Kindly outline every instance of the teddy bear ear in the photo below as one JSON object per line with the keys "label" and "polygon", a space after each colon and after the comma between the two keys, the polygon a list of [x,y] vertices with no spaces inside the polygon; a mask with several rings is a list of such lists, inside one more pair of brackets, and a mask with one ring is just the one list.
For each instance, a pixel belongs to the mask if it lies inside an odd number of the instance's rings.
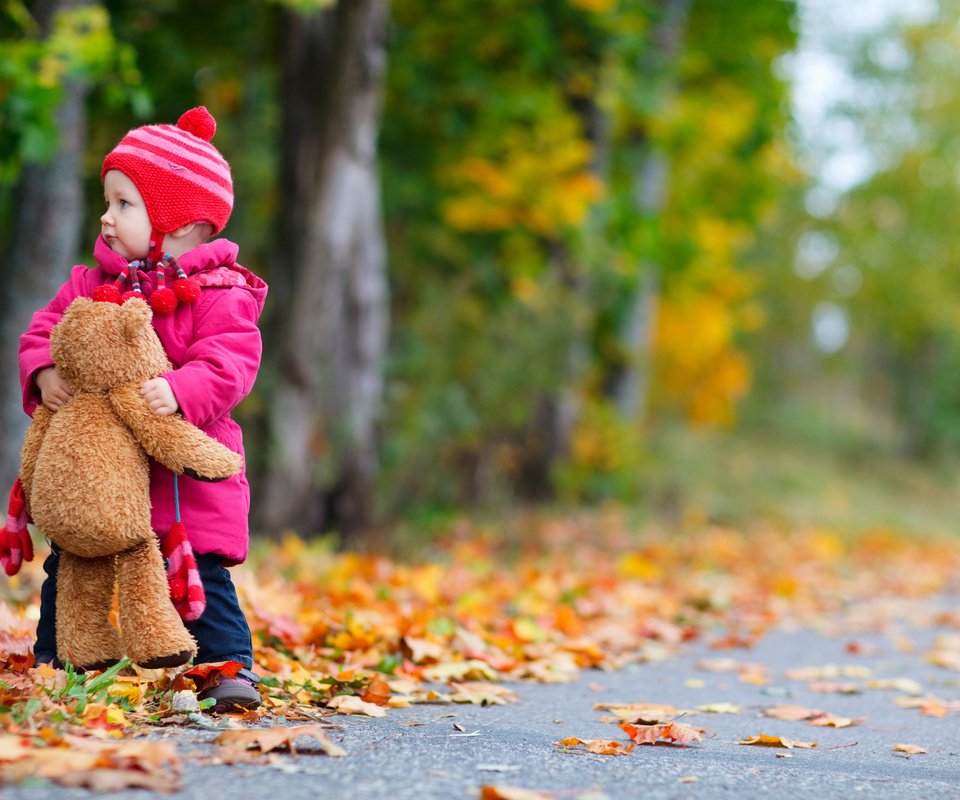
{"label": "teddy bear ear", "polygon": [[95,302],[91,299],[83,296],[79,296],[74,299],[66,309],[64,313],[69,314],[92,306]]}
{"label": "teddy bear ear", "polygon": [[129,343],[133,343],[138,340],[142,331],[149,327],[152,315],[150,309],[144,301],[137,298],[126,301],[121,307],[122,319],[122,328],[124,339]]}

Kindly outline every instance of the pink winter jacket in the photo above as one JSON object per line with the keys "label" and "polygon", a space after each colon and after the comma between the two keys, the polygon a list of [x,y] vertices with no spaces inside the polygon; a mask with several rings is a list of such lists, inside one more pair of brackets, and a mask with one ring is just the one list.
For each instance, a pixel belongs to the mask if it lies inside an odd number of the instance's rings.
{"label": "pink winter jacket", "polygon": [[[235,451],[243,455],[242,432],[229,413],[251,391],[258,372],[263,347],[257,324],[268,290],[264,281],[235,262],[239,247],[226,239],[217,239],[192,249],[178,260],[183,269],[203,286],[199,300],[194,305],[180,303],[170,316],[154,315],[153,325],[175,369],[163,375],[172,387],[184,418]],[[242,474],[218,483],[197,481],[185,476],[178,477],[181,518],[196,553],[222,553],[228,565],[244,561],[248,551],[250,494],[246,476]],[[28,329],[21,338],[19,364],[25,411],[31,415],[41,400],[34,378],[39,370],[53,365],[49,347],[49,333],[73,298],[91,295],[95,287],[112,280],[128,266],[125,259],[110,249],[99,236],[94,251],[98,267],[76,266],[47,307],[35,313]],[[172,472],[151,461],[152,528],[164,534],[176,520]],[[153,273],[139,273],[143,293],[149,297],[156,283]]]}

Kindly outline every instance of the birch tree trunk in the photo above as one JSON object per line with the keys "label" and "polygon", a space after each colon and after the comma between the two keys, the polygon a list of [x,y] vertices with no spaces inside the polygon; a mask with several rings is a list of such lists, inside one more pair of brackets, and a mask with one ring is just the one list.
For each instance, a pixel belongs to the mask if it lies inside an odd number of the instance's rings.
{"label": "birch tree trunk", "polygon": [[[620,335],[621,345],[628,358],[626,363],[613,382],[612,395],[621,416],[627,419],[642,417],[645,412],[650,380],[656,324],[656,301],[660,288],[661,266],[652,258],[639,264],[637,284]],[[642,75],[653,84],[660,95],[668,95],[674,91],[676,63],[681,53],[692,0],[660,0],[659,18],[652,36],[651,58],[640,69]],[[654,219],[660,216],[666,204],[670,166],[666,155],[654,147],[645,135],[636,136],[633,145],[636,162],[634,200],[636,210],[641,219]]]}
{"label": "birch tree trunk", "polygon": [[[49,164],[30,164],[25,166],[14,191],[13,216],[9,246],[0,256],[0,284],[7,289],[1,294],[0,351],[0,453],[0,492],[8,491],[19,469],[20,447],[29,419],[23,412],[18,376],[19,337],[26,329],[34,312],[47,304],[68,274],[78,251],[84,213],[82,169],[87,140],[86,100],[90,87],[83,81],[68,78],[64,87],[64,96],[55,113],[60,138],[57,152]],[[82,0],[32,3],[31,10],[45,37],[58,11],[88,5]]]}
{"label": "birch tree trunk", "polygon": [[377,156],[377,142],[385,61],[386,0],[341,0],[334,8],[304,16],[287,11],[283,28],[283,74],[280,232],[271,298],[275,321],[267,357],[278,366],[268,412],[269,452],[258,517],[268,531],[291,529],[310,536],[335,526],[347,537],[361,529],[370,519],[372,482],[377,469],[376,423],[383,382],[383,364],[388,325],[388,297]]}

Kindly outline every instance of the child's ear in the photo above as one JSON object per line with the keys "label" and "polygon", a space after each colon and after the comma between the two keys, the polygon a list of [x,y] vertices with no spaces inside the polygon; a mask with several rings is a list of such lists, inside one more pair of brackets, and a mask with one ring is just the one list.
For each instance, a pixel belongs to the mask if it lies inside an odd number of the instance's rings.
{"label": "child's ear", "polygon": [[186,224],[175,230],[165,234],[165,236],[175,238],[181,238],[192,233],[199,223],[195,222],[191,222]]}
{"label": "child's ear", "polygon": [[213,230],[213,226],[208,223],[199,221],[187,223],[187,224],[171,232],[164,235],[176,239],[183,238],[192,234],[199,236],[204,239],[209,238],[212,234]]}

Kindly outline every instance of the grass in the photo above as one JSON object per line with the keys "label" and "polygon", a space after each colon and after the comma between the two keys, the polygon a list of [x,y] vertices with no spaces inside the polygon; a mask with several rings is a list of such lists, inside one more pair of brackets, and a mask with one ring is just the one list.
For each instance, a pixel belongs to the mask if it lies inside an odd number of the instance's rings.
{"label": "grass", "polygon": [[[695,531],[714,524],[748,530],[771,524],[784,529],[819,528],[850,536],[880,529],[908,536],[957,536],[960,532],[960,458],[918,463],[898,456],[885,444],[820,430],[817,435],[799,436],[780,428],[778,432],[661,430],[654,439],[635,498],[619,498],[614,503],[637,530],[650,525],[672,532]],[[602,515],[602,504],[587,505],[555,505],[533,509],[513,506],[448,510],[424,510],[384,526],[376,534],[356,543],[359,549],[387,552],[403,560],[430,558],[433,544],[467,521],[466,529],[498,540],[523,542],[532,517],[579,517],[589,529]]]}
{"label": "grass", "polygon": [[657,455],[646,492],[650,514],[667,519],[716,522],[742,526],[760,518],[790,526],[820,526],[843,532],[856,533],[875,528],[887,528],[913,535],[955,535],[960,532],[960,461],[916,462],[894,455],[889,449],[839,441],[831,448],[821,439],[807,441],[783,434],[739,432],[700,433],[681,431],[665,435],[657,446]]}

